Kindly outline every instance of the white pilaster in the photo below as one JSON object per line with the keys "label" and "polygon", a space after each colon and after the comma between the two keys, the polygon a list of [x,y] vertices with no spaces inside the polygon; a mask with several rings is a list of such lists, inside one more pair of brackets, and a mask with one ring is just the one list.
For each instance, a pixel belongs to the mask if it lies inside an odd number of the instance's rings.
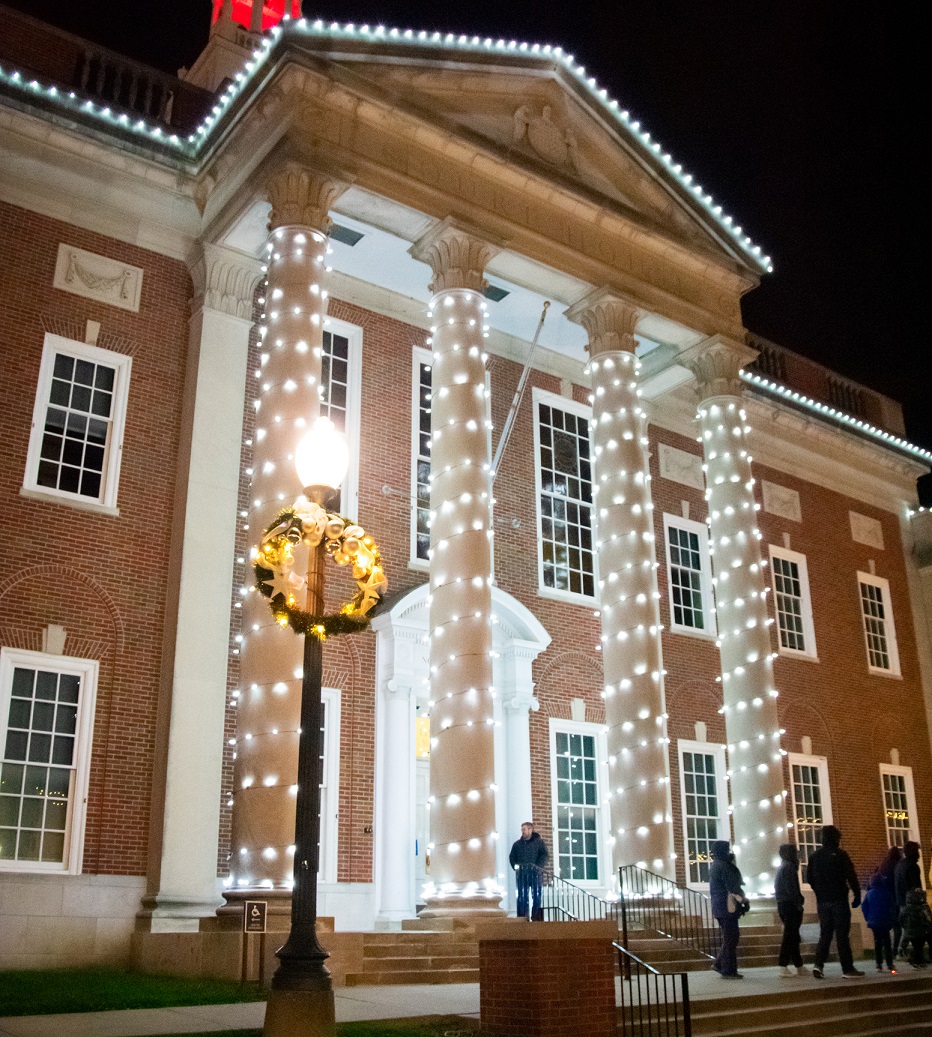
{"label": "white pilaster", "polygon": [[688,349],[679,359],[696,375],[699,400],[699,419],[704,453],[719,646],[721,655],[723,708],[728,746],[735,852],[749,892],[772,893],[779,848],[786,830],[786,811],[781,742],[766,598],[768,588],[758,526],[747,437],[750,430],[741,397],[740,368],[757,354],[745,345],[714,336]]}
{"label": "white pilaster", "polygon": [[196,928],[196,917],[213,913],[221,901],[217,887],[217,850],[230,620],[229,605],[234,569],[234,550],[248,342],[252,323],[253,293],[261,275],[258,262],[231,250],[205,243],[191,267],[197,293],[191,317],[182,450],[179,459],[176,523],[180,539],[174,553],[178,581],[171,680],[171,697],[157,890],[154,894],[153,928],[163,931]]}

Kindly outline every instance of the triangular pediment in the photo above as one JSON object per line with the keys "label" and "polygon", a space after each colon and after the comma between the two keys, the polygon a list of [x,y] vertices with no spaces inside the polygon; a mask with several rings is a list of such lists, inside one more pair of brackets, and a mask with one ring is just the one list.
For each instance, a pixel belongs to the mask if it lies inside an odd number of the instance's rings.
{"label": "triangular pediment", "polygon": [[398,106],[471,139],[532,172],[581,191],[587,199],[608,204],[654,231],[659,232],[709,256],[727,257],[758,274],[767,268],[766,258],[751,255],[702,196],[696,197],[669,158],[645,142],[635,123],[630,128],[598,98],[580,87],[565,70],[553,65],[547,69],[508,66],[504,58],[486,65],[446,60],[432,51],[400,61],[397,52],[383,55],[371,47],[363,53],[328,57],[332,63],[343,65],[357,83],[364,79],[384,94],[396,97]]}

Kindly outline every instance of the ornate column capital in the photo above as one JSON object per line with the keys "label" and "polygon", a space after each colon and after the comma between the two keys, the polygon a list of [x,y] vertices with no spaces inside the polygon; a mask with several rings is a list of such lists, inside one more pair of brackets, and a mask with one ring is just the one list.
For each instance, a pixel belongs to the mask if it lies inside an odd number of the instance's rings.
{"label": "ornate column capital", "polygon": [[260,261],[236,250],[208,242],[203,242],[188,263],[194,287],[193,309],[203,308],[216,310],[252,322],[254,292],[262,276]]}
{"label": "ornate column capital", "polygon": [[582,325],[588,333],[589,342],[586,348],[592,358],[604,352],[634,352],[636,347],[634,331],[642,312],[635,304],[606,285],[589,293],[566,310],[565,315],[569,320]]}
{"label": "ornate column capital", "polygon": [[716,335],[703,340],[681,352],[676,360],[693,372],[697,383],[696,388],[700,401],[719,396],[739,396],[742,390],[740,370],[756,358],[759,352],[739,341]]}
{"label": "ornate column capital", "polygon": [[271,232],[281,226],[303,226],[328,234],[332,222],[327,214],[335,201],[350,186],[347,181],[315,169],[303,163],[288,159],[273,171],[266,182],[266,188],[271,207],[269,222]]}
{"label": "ornate column capital", "polygon": [[436,225],[411,246],[409,252],[413,258],[431,265],[433,280],[429,287],[432,293],[453,289],[469,289],[481,293],[488,287],[483,275],[488,262],[502,249],[502,244],[491,241],[448,217]]}

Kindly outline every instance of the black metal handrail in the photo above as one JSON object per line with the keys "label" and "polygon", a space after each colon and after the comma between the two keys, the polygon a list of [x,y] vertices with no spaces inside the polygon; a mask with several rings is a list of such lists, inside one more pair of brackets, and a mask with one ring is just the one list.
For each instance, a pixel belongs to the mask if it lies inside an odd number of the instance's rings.
{"label": "black metal handrail", "polygon": [[620,1030],[623,1037],[691,1037],[692,1033],[688,978],[688,973],[662,973],[646,963],[617,942],[612,944],[618,954],[620,979]]}
{"label": "black metal handrail", "polygon": [[718,952],[719,936],[717,925],[712,915],[710,899],[702,894],[635,865],[619,867],[619,912],[622,941],[628,947],[630,932],[635,929],[648,930],[681,943],[710,958],[714,958]]}
{"label": "black metal handrail", "polygon": [[545,918],[559,916],[575,921],[611,920],[619,923],[619,901],[604,900],[575,884],[556,875],[545,875],[542,891],[542,905]]}

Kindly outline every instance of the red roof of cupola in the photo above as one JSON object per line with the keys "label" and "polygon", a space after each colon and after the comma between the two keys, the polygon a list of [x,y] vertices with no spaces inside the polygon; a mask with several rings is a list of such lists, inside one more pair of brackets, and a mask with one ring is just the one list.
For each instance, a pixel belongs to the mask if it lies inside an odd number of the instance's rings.
{"label": "red roof of cupola", "polygon": [[[289,8],[291,16],[295,18],[301,18],[301,0],[269,0],[261,4],[261,26],[253,25],[253,14],[254,0],[232,0],[232,17],[234,21],[248,29],[265,31],[280,22]],[[214,0],[212,24],[217,22],[221,15],[225,0]]]}

